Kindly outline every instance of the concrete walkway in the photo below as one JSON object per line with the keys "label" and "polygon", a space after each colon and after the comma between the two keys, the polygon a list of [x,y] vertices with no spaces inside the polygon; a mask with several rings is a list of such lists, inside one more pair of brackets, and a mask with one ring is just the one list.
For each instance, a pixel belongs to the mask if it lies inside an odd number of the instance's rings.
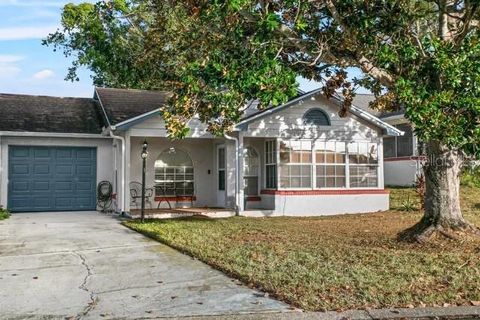
{"label": "concrete walkway", "polygon": [[246,287],[204,264],[121,226],[117,219],[92,212],[76,213],[51,213],[17,214],[4,221],[0,221],[0,319],[40,318],[45,319],[105,319],[120,318],[127,319],[281,312],[289,310],[288,305],[265,297],[261,294]]}

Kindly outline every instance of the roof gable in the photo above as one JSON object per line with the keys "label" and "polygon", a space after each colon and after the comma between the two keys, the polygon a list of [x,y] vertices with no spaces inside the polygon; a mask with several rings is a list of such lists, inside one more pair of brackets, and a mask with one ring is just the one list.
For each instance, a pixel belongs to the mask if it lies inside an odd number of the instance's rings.
{"label": "roof gable", "polygon": [[165,91],[153,91],[129,89],[123,89],[101,88],[97,87],[95,90],[95,97],[100,103],[104,111],[104,116],[109,125],[115,126],[131,119],[137,118],[157,110],[166,104],[171,94]]}
{"label": "roof gable", "polygon": [[[299,96],[282,105],[275,107],[270,107],[260,112],[244,118],[243,120],[238,123],[236,127],[240,130],[244,131],[248,129],[248,124],[254,121],[259,120],[265,117],[289,108],[317,95],[322,95],[322,89],[317,89]],[[386,134],[396,136],[403,135],[403,132],[388,124],[365,110],[354,105],[352,105],[350,109],[350,113],[358,117],[379,128],[383,129]],[[337,104],[340,107],[342,99],[339,95],[335,95],[331,100]]]}

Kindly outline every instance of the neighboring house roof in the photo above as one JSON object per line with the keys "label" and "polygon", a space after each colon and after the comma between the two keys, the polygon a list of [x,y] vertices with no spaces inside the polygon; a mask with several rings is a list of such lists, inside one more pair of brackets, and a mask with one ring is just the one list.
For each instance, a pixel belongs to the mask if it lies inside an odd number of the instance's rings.
{"label": "neighboring house roof", "polygon": [[170,93],[165,91],[153,91],[129,89],[121,89],[103,88],[97,87],[95,90],[95,99],[98,99],[104,111],[104,119],[106,116],[106,125],[117,125],[129,120],[153,111],[156,111],[166,103],[170,97]]}
{"label": "neighboring house roof", "polygon": [[391,111],[380,111],[372,109],[369,105],[370,103],[371,102],[375,100],[375,96],[372,94],[356,94],[356,95],[353,100],[352,104],[361,109],[370,113],[383,120],[392,117],[403,116],[405,112],[404,108],[401,108],[397,110]]}
{"label": "neighboring house roof", "polygon": [[352,102],[353,105],[376,116],[380,116],[381,112],[378,111],[373,109],[369,106],[370,102],[374,101],[376,97],[372,94],[356,94]]}
{"label": "neighboring house roof", "polygon": [[86,98],[64,98],[44,96],[23,95],[15,94],[0,94],[0,131],[33,132],[74,133],[79,133],[96,134],[101,133],[102,129],[99,107],[94,100]]}
{"label": "neighboring house roof", "polygon": [[[311,97],[322,93],[322,89],[318,89],[302,94],[294,98],[288,102],[282,105],[275,107],[270,107],[263,110],[261,112],[252,114],[246,117],[237,124],[237,127],[243,130],[248,127],[248,124],[254,121],[262,118],[269,115],[290,107],[306,99]],[[383,121],[369,112],[353,104],[350,108],[350,112],[360,118],[380,128],[384,129],[387,134],[396,136],[403,135],[403,132],[392,126]],[[342,97],[339,95],[335,95],[334,99],[341,103]]]}

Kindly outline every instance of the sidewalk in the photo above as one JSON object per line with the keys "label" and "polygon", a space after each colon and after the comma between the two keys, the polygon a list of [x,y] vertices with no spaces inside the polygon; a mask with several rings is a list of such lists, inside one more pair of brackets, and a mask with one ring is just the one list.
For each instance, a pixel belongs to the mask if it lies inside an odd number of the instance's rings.
{"label": "sidewalk", "polygon": [[384,319],[388,320],[405,319],[480,319],[480,307],[472,306],[460,307],[438,307],[416,308],[386,309],[358,310],[353,310],[342,312],[296,312],[274,313],[231,315],[204,317],[172,318],[168,318],[172,320],[236,320],[326,320],[377,320]]}

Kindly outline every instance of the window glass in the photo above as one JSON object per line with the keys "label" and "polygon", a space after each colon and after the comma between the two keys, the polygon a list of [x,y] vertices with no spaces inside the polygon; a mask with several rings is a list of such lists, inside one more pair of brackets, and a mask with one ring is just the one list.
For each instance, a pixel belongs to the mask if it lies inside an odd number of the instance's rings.
{"label": "window glass", "polygon": [[404,131],[404,135],[396,137],[397,139],[397,157],[402,157],[409,156],[413,155],[413,134],[411,125],[407,124],[396,125],[396,127],[401,130]]}
{"label": "window glass", "polygon": [[291,141],[282,141],[280,144],[280,186],[283,188],[312,188],[312,141],[293,140]]}
{"label": "window glass", "polygon": [[218,190],[223,191],[227,190],[226,189],[225,183],[226,185],[225,176],[225,170],[219,170],[218,173]]}
{"label": "window glass", "polygon": [[226,172],[225,148],[221,147],[217,149],[218,165],[218,190],[223,191],[227,190],[226,189],[226,182],[225,180],[226,176]]}
{"label": "window glass", "polygon": [[386,137],[383,139],[384,157],[385,158],[391,158],[396,157],[396,141],[395,137]]}
{"label": "window glass", "polygon": [[414,154],[413,145],[413,132],[412,128],[410,124],[402,124],[394,126],[405,133],[403,136],[391,137],[385,137],[383,146],[384,148],[384,158],[405,157],[411,156]]}
{"label": "window glass", "polygon": [[352,188],[363,188],[378,187],[378,145],[373,143],[358,142],[348,144],[348,149],[350,165],[349,164],[350,186]]}
{"label": "window glass", "polygon": [[163,196],[194,195],[194,169],[192,160],[186,152],[173,147],[161,153],[155,162],[155,194],[158,196]]}
{"label": "window glass", "polygon": [[276,161],[277,157],[276,140],[269,140],[265,142],[265,176],[266,180],[265,185],[266,188],[273,189],[277,188],[277,165]]}
{"label": "window glass", "polygon": [[308,125],[323,126],[329,126],[330,124],[330,120],[328,116],[323,110],[316,108],[317,109],[312,109],[306,112],[303,119],[304,120],[304,124]]}
{"label": "window glass", "polygon": [[346,157],[346,147],[345,142],[335,141],[329,141],[327,142],[316,142],[315,144],[316,176],[316,188],[342,188],[346,187],[346,171],[345,167]]}

